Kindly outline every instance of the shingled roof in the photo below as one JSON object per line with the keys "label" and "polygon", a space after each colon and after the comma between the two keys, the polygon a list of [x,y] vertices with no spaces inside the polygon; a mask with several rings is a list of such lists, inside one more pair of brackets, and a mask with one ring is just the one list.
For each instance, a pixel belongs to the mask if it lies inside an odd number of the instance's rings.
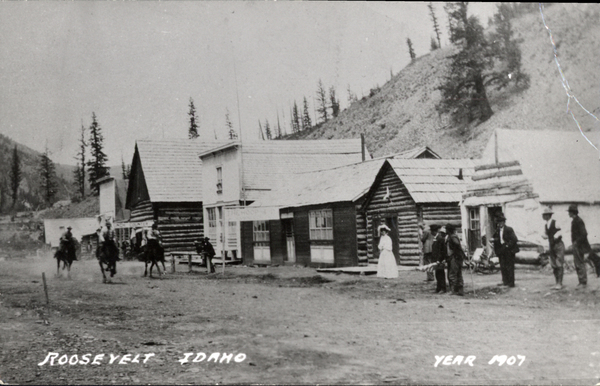
{"label": "shingled roof", "polygon": [[215,147],[222,146],[228,142],[202,142],[198,140],[180,139],[172,139],[168,140],[136,140],[136,153],[139,155],[149,195],[152,202],[202,202],[202,163],[199,154]]}
{"label": "shingled roof", "polygon": [[474,164],[472,160],[466,159],[457,160],[455,159],[394,159],[387,159],[387,161],[396,174],[405,185],[411,196],[416,203],[431,203],[460,202],[465,191],[467,183],[471,181],[471,177],[474,171]]}
{"label": "shingled roof", "polygon": [[[590,203],[600,203],[600,165],[598,151],[593,148],[578,131],[536,130],[519,130],[497,129],[499,162],[519,161],[524,176],[531,181],[535,192],[539,195],[540,202],[547,203],[573,202]],[[495,162],[494,134],[483,152],[481,164],[490,164]],[[588,137],[597,143],[597,136],[591,137],[591,133],[587,133]]]}

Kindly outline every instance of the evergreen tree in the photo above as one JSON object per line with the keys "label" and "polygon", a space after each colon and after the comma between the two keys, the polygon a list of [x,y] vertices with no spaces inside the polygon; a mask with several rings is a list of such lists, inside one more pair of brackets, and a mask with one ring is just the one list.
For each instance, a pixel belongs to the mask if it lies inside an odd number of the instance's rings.
{"label": "evergreen tree", "polygon": [[265,119],[265,131],[267,140],[271,140],[272,139],[272,135],[270,126],[267,119]]}
{"label": "evergreen tree", "polygon": [[238,138],[238,136],[233,127],[233,125],[230,119],[230,114],[228,108],[226,110],[226,126],[228,134],[228,138],[231,140],[234,140]]}
{"label": "evergreen tree", "polygon": [[298,133],[301,129],[300,121],[300,117],[298,107],[296,101],[294,101],[294,104],[292,110],[292,129],[293,133]]}
{"label": "evergreen tree", "polygon": [[41,180],[40,184],[42,189],[42,194],[47,204],[50,205],[52,200],[57,192],[57,186],[56,177],[55,166],[53,162],[49,156],[49,151],[46,145],[45,151],[40,156],[38,170]]}
{"label": "evergreen tree", "polygon": [[318,104],[317,111],[319,114],[322,122],[327,122],[329,118],[328,114],[328,110],[327,106],[328,104],[326,91],[322,82],[320,78],[318,82],[317,95],[317,102]]}
{"label": "evergreen tree", "polygon": [[74,159],[77,161],[76,166],[73,172],[74,176],[74,184],[76,191],[82,199],[85,197],[85,179],[86,171],[85,173],[86,160],[85,162],[87,144],[85,140],[85,128],[82,122],[81,129],[81,134],[78,145],[79,145],[79,151]]}
{"label": "evergreen tree", "polygon": [[131,172],[131,165],[129,164],[126,165],[122,157],[122,173],[123,179],[127,180],[130,178]]}
{"label": "evergreen tree", "polygon": [[17,146],[15,145],[11,162],[11,167],[9,175],[10,187],[11,191],[12,203],[13,208],[15,207],[18,197],[20,183],[23,177],[21,166],[20,158],[18,153]]}
{"label": "evergreen tree", "polygon": [[310,118],[308,103],[306,97],[304,97],[303,100],[303,108],[302,121],[302,125],[301,129],[304,130],[310,129],[312,127],[311,116]]}
{"label": "evergreen tree", "polygon": [[101,128],[97,121],[94,111],[92,114],[92,123],[89,128],[90,132],[89,144],[91,153],[91,159],[87,161],[88,171],[88,177],[90,185],[90,191],[95,195],[99,195],[99,189],[97,181],[103,177],[110,175],[109,169],[106,165],[108,159],[103,150],[104,146],[103,144],[104,138],[102,134]]}
{"label": "evergreen tree", "polygon": [[258,121],[259,127],[259,139],[264,140],[265,140],[265,136],[263,130],[260,120]]}
{"label": "evergreen tree", "polygon": [[279,118],[279,113],[277,113],[277,125],[276,134],[276,138],[281,138],[282,136],[282,131]]}
{"label": "evergreen tree", "polygon": [[199,137],[198,130],[198,119],[196,113],[196,109],[194,105],[193,99],[190,97],[189,107],[189,111],[188,113],[190,125],[189,127],[188,134],[189,139],[194,139]]}
{"label": "evergreen tree", "polygon": [[438,49],[439,48],[438,44],[433,36],[432,38],[431,36],[430,51],[434,51]]}
{"label": "evergreen tree", "polygon": [[411,60],[414,60],[416,57],[415,53],[413,49],[412,43],[410,39],[411,38],[407,38],[407,42],[410,58],[411,56]]}
{"label": "evergreen tree", "polygon": [[428,7],[430,12],[430,16],[433,23],[434,29],[434,31],[436,35],[437,41],[437,46],[436,44],[434,49],[434,41],[432,37],[431,51],[432,49],[432,51],[438,48],[441,48],[441,42],[440,37],[441,33],[440,31],[438,22],[434,12],[433,6],[431,2],[429,2]]}
{"label": "evergreen tree", "polygon": [[349,84],[348,84],[347,88],[348,100],[347,98],[348,102],[349,105],[357,101],[358,100],[356,94],[352,92],[352,91]]}
{"label": "evergreen tree", "polygon": [[502,10],[498,10],[501,25],[497,26],[497,32],[491,38],[496,41],[490,44],[485,37],[483,28],[475,16],[467,17],[467,2],[446,4],[445,8],[448,14],[449,22],[450,41],[459,47],[459,51],[451,57],[451,63],[449,72],[440,88],[442,92],[442,101],[438,107],[441,112],[450,113],[455,122],[471,122],[478,119],[482,122],[490,118],[493,113],[487,97],[487,86],[494,86],[499,89],[505,87],[514,80],[527,85],[528,77],[520,71],[520,51],[510,29],[510,17],[502,16]]}
{"label": "evergreen tree", "polygon": [[331,86],[329,90],[330,108],[331,106],[332,112],[332,117],[334,118],[338,116],[340,111],[340,105],[339,101],[336,97],[336,94],[334,86]]}

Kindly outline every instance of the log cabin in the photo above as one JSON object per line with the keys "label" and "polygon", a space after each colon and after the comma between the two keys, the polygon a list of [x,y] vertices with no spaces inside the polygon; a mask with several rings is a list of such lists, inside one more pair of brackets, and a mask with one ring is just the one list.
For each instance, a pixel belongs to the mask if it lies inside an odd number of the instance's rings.
{"label": "log cabin", "polygon": [[466,187],[466,183],[470,181],[474,166],[472,160],[412,159],[388,159],[382,166],[362,205],[361,211],[365,217],[367,243],[367,254],[369,263],[377,263],[379,236],[377,230],[380,225],[385,224],[391,229],[390,236],[393,242],[393,250],[397,263],[403,265],[418,265],[422,254],[418,231],[419,222],[426,226],[434,224],[444,225],[450,223],[461,226],[461,212],[459,204]]}

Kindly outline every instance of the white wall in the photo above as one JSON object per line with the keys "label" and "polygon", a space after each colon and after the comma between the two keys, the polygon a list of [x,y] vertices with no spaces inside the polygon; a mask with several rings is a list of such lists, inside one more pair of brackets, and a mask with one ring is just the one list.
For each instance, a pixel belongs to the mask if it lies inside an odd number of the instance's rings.
{"label": "white wall", "polygon": [[112,179],[103,183],[99,187],[99,198],[100,214],[115,219],[116,215],[116,181]]}
{"label": "white wall", "polygon": [[[229,149],[214,155],[210,155],[202,157],[202,192],[203,206],[210,206],[218,201],[227,202],[240,200],[240,181],[239,158],[239,151],[236,149]],[[222,173],[223,185],[222,194],[217,194],[217,167],[222,167]]]}

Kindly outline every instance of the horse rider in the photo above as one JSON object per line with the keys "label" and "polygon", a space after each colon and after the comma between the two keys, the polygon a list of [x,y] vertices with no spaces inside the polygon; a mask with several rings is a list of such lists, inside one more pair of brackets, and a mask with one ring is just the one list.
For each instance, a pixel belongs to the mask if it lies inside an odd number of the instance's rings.
{"label": "horse rider", "polygon": [[156,223],[153,223],[152,228],[147,231],[146,235],[147,243],[147,247],[150,251],[150,253],[156,253],[160,261],[164,261],[164,250],[162,246],[162,236],[160,232]]}
{"label": "horse rider", "polygon": [[61,235],[60,240],[60,247],[59,247],[62,251],[66,252],[71,260],[77,260],[74,242],[73,236],[71,231],[73,227],[68,226],[66,231]]}
{"label": "horse rider", "polygon": [[116,234],[114,229],[112,229],[112,224],[108,219],[105,224],[107,229],[103,233],[103,249],[106,256],[114,256],[116,261],[120,261],[119,254],[119,250],[115,242]]}

